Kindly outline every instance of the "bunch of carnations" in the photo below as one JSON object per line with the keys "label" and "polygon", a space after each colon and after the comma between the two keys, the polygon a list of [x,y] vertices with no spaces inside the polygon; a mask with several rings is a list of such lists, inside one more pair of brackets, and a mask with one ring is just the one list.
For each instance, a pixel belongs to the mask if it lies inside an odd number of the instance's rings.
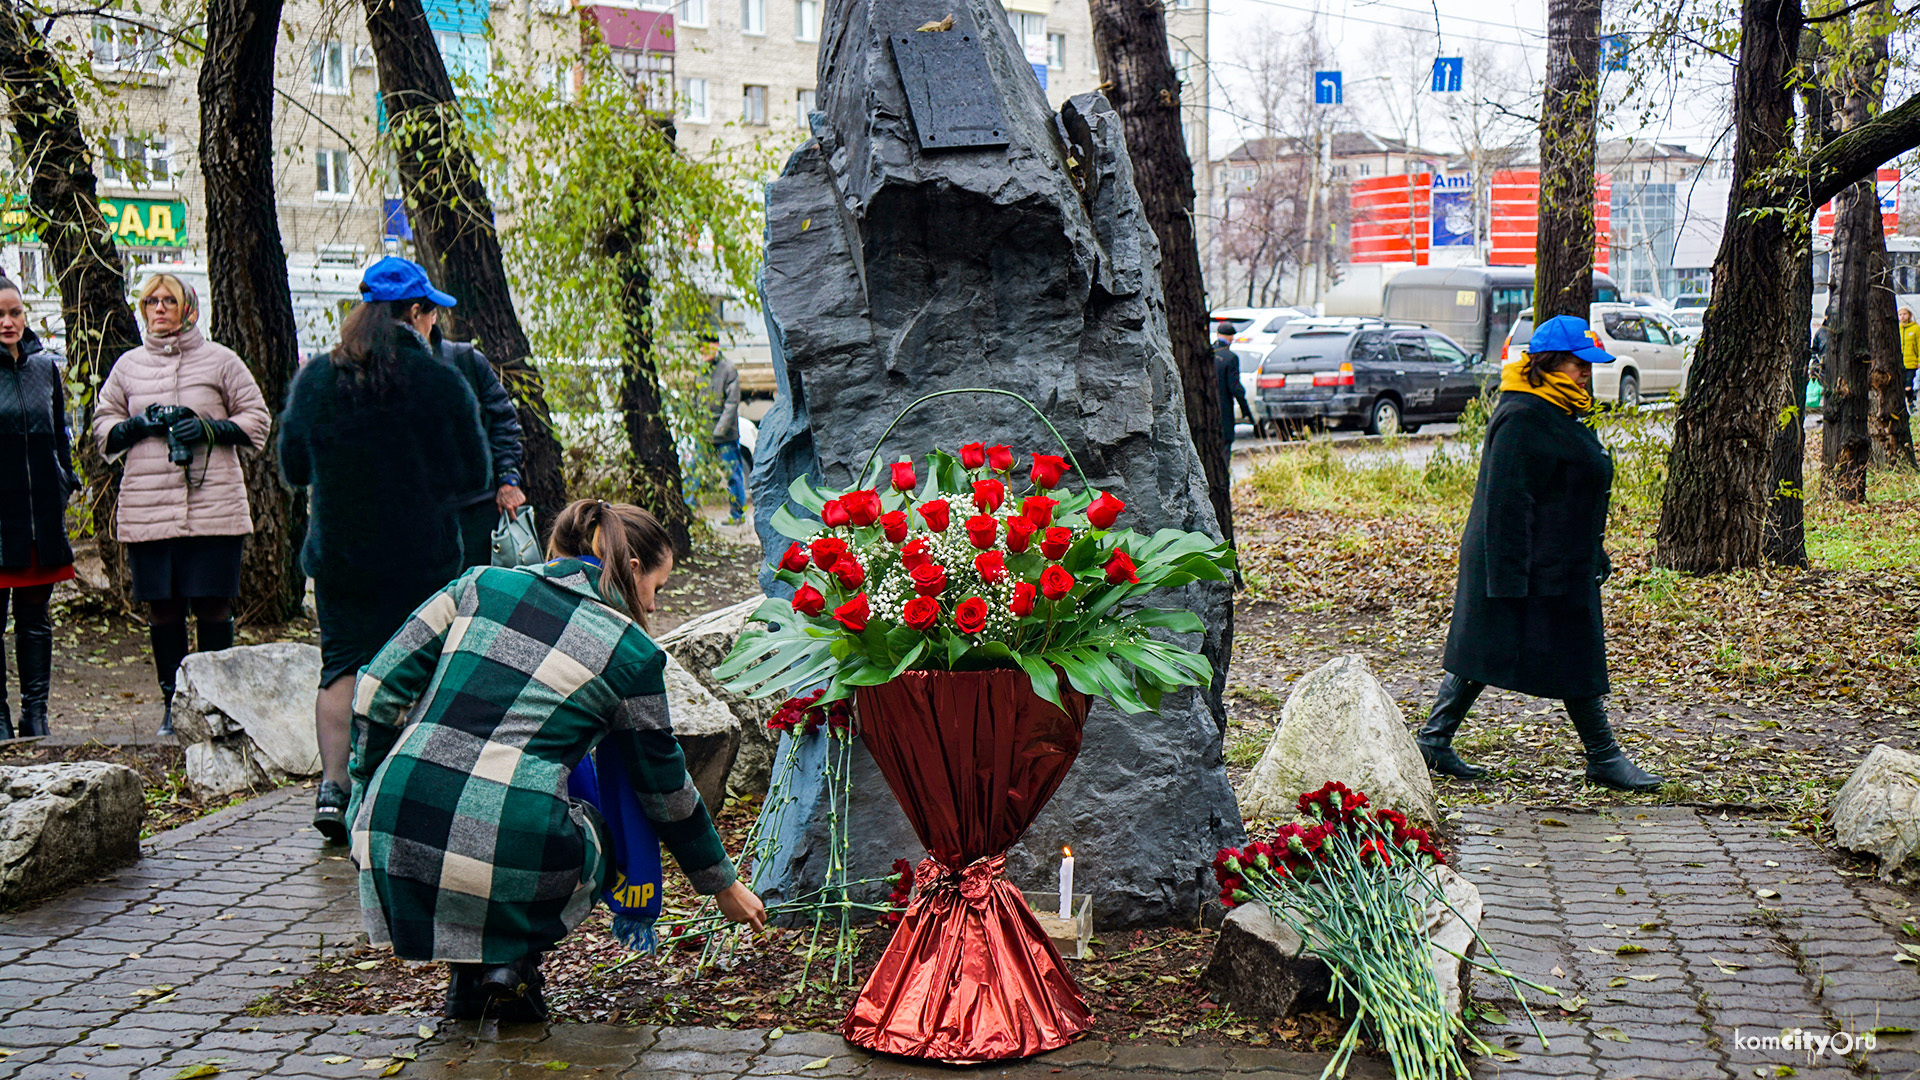
{"label": "bunch of carnations", "polygon": [[[1354,1020],[1322,1076],[1343,1076],[1364,1029],[1388,1054],[1398,1077],[1439,1078],[1468,1075],[1459,1037],[1483,1051],[1488,1049],[1460,1018],[1450,1013],[1435,976],[1426,927],[1428,907],[1438,902],[1453,911],[1435,871],[1446,859],[1429,834],[1395,810],[1369,807],[1367,796],[1333,781],[1300,796],[1297,805],[1303,820],[1282,825],[1270,839],[1219,851],[1213,866],[1226,906],[1258,902],[1294,930],[1305,948],[1329,965],[1334,1005],[1354,1004]],[[1506,979],[1520,1000],[1520,983],[1553,995],[1558,991],[1519,979],[1498,964],[1482,938],[1483,957],[1460,959]]]}
{"label": "bunch of carnations", "polygon": [[1041,697],[1058,704],[1060,676],[1082,693],[1105,697],[1131,712],[1152,711],[1166,691],[1210,683],[1212,667],[1197,653],[1151,635],[1152,630],[1197,633],[1203,625],[1190,611],[1150,609],[1137,603],[1144,594],[1203,580],[1225,580],[1235,566],[1230,548],[1202,534],[1167,529],[1146,537],[1115,526],[1127,504],[1110,493],[1065,489],[1072,466],[1064,457],[1034,453],[1020,476],[1011,447],[973,442],[954,455],[935,450],[920,465],[908,459],[892,464],[882,487],[821,492],[801,477],[789,489],[790,502],[818,516],[804,521],[783,505],[771,523],[792,541],[778,561],[775,575],[794,590],[790,600],[769,599],[717,673],[730,689],[757,697],[826,685],[813,707],[849,697],[856,686],[884,684],[908,670],[1024,669]]}
{"label": "bunch of carnations", "polygon": [[893,861],[892,866],[893,873],[884,880],[892,888],[886,901],[887,909],[883,915],[883,920],[890,925],[899,923],[903,919],[907,906],[910,902],[915,881],[914,871],[908,860],[901,858]]}
{"label": "bunch of carnations", "polygon": [[779,732],[796,732],[803,736],[810,735],[824,727],[836,734],[851,734],[853,723],[851,702],[842,700],[821,704],[826,689],[822,687],[806,695],[787,699],[767,722],[768,729]]}

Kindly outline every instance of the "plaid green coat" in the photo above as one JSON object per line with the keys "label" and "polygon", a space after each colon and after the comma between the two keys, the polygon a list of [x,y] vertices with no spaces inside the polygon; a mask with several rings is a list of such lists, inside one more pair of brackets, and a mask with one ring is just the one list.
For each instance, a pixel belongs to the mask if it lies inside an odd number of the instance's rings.
{"label": "plaid green coat", "polygon": [[654,831],[701,893],[717,893],[736,877],[672,734],[664,683],[665,656],[633,621],[600,599],[597,566],[566,558],[534,569],[481,568],[467,573],[425,601],[360,674],[354,701],[352,845],[368,937],[406,959],[503,964],[552,947],[584,918],[609,874],[606,839],[596,811],[566,798],[567,774],[604,738],[624,757]]}

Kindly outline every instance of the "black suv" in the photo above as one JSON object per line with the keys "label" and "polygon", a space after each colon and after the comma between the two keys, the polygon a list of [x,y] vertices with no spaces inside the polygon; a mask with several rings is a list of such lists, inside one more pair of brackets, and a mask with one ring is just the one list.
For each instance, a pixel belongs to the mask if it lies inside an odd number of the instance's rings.
{"label": "black suv", "polygon": [[1421,423],[1452,422],[1482,390],[1484,382],[1498,375],[1497,365],[1484,364],[1478,354],[1470,355],[1450,338],[1417,324],[1365,319],[1308,319],[1295,322],[1264,358],[1256,384],[1265,415],[1278,425],[1362,427],[1370,434],[1413,433]]}

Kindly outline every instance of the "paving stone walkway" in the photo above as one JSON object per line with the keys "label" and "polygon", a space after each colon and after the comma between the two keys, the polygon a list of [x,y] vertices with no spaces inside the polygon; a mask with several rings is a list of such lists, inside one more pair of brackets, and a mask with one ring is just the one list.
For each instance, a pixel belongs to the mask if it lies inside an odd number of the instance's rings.
{"label": "paving stone walkway", "polygon": [[[395,1076],[503,1080],[561,1075],[684,1080],[782,1076],[904,1078],[990,1075],[1018,1080],[1107,1076],[1154,1080],[1183,1076],[1270,1080],[1318,1077],[1324,1057],[1267,1050],[1080,1044],[1028,1062],[961,1070],[863,1055],[832,1035],[676,1028],[450,1024],[410,1017],[250,1017],[247,1005],[301,974],[322,951],[348,946],[359,927],[350,866],[306,830],[310,791],[290,787],[156,839],[140,864],[0,921],[0,1080],[155,1080],[213,1064],[222,1080]],[[1911,1036],[1880,1035],[1875,1050],[1846,1056],[1745,1045],[1785,1029],[1867,1031],[1875,1027],[1920,1028],[1920,977],[1893,958],[1903,895],[1860,878],[1842,878],[1817,847],[1774,836],[1771,823],[1670,809],[1592,813],[1495,808],[1466,815],[1459,863],[1486,895],[1488,939],[1517,972],[1586,999],[1577,1016],[1542,1019],[1553,1049],[1518,1040],[1527,1026],[1501,984],[1482,978],[1473,989],[1509,1019],[1490,1038],[1514,1044],[1515,1061],[1481,1060],[1476,1077],[1920,1077],[1920,1055]],[[1363,1060],[1348,1074],[1360,1080],[1388,1077],[1383,1061]]]}

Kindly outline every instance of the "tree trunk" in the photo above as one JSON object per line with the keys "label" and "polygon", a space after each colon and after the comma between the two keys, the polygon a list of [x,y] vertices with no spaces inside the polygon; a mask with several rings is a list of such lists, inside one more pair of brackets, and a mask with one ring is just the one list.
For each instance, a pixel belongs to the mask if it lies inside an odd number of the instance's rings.
{"label": "tree trunk", "polygon": [[1590,316],[1595,237],[1594,211],[1600,0],[1551,0],[1548,15],[1548,52],[1540,128],[1540,159],[1535,304],[1536,321],[1569,314],[1585,321]]}
{"label": "tree trunk", "polygon": [[1161,250],[1160,273],[1173,356],[1182,378],[1188,426],[1206,474],[1211,499],[1223,538],[1232,543],[1231,482],[1219,394],[1208,337],[1209,322],[1194,226],[1195,184],[1183,130],[1180,85],[1169,50],[1165,14],[1160,0],[1089,0],[1096,53],[1105,93],[1121,118],[1137,189]]}
{"label": "tree trunk", "polygon": [[1734,90],[1735,152],[1729,209],[1713,272],[1713,291],[1684,399],[1677,410],[1667,485],[1656,540],[1655,565],[1696,574],[1760,565],[1770,504],[1775,436],[1793,365],[1805,356],[1805,322],[1795,306],[1794,245],[1806,243],[1807,204],[1786,182],[1776,179],[1791,154],[1795,115],[1793,72],[1804,15],[1799,0],[1742,0],[1739,59]]}
{"label": "tree trunk", "polygon": [[[1797,330],[1789,326],[1790,345],[1797,349],[1787,377],[1786,395],[1778,403],[1772,455],[1772,475],[1766,527],[1763,536],[1763,554],[1767,561],[1780,566],[1806,567],[1804,467],[1805,447],[1805,402],[1809,379],[1810,341],[1803,327]],[[1791,310],[1810,310],[1812,295],[1812,263],[1810,250],[1797,249],[1791,258],[1793,281]]]}
{"label": "tree trunk", "polygon": [[78,396],[82,415],[81,429],[73,434],[100,557],[121,603],[127,603],[127,574],[121,550],[112,533],[120,468],[106,464],[90,433],[97,390],[120,355],[139,344],[141,331],[126,300],[125,269],[100,211],[92,152],[83,134],[76,102],[64,71],[35,24],[14,2],[0,2],[0,81],[7,96],[7,118],[16,142],[16,167],[28,177],[29,212],[48,257],[49,271],[60,292],[63,321],[67,329],[68,385],[85,388]]}
{"label": "tree trunk", "polygon": [[363,0],[394,152],[418,254],[435,282],[459,301],[456,310],[443,313],[443,330],[457,340],[473,340],[492,361],[516,404],[523,433],[522,479],[527,496],[538,512],[543,531],[567,501],[560,446],[554,435],[542,377],[529,360],[531,349],[514,309],[491,204],[465,133],[466,116],[456,96],[420,0]]}
{"label": "tree trunk", "polygon": [[1828,336],[1823,377],[1822,488],[1846,502],[1863,502],[1866,495],[1866,475],[1872,453],[1867,421],[1872,361],[1870,319],[1874,240],[1882,227],[1874,183],[1864,180],[1842,192],[1834,201],[1834,233],[1831,251],[1830,300],[1826,318]]}
{"label": "tree trunk", "polygon": [[[200,156],[205,179],[208,265],[213,317],[208,336],[234,350],[247,363],[271,411],[279,414],[298,363],[297,331],[286,276],[257,270],[285,266],[286,258],[278,226],[273,168],[274,57],[284,0],[210,0],[206,18],[207,46],[198,85],[201,108]],[[305,527],[304,493],[297,497],[280,479],[277,447],[272,442],[242,454],[254,533],[247,546],[236,616],[243,622],[280,623],[299,612],[306,581],[297,564],[297,549]]]}
{"label": "tree trunk", "polygon": [[1908,373],[1903,362],[1896,302],[1896,289],[1878,205],[1877,185],[1869,256],[1871,268],[1867,316],[1868,342],[1871,364],[1869,379],[1868,429],[1874,464],[1911,470],[1917,468],[1906,391]]}

